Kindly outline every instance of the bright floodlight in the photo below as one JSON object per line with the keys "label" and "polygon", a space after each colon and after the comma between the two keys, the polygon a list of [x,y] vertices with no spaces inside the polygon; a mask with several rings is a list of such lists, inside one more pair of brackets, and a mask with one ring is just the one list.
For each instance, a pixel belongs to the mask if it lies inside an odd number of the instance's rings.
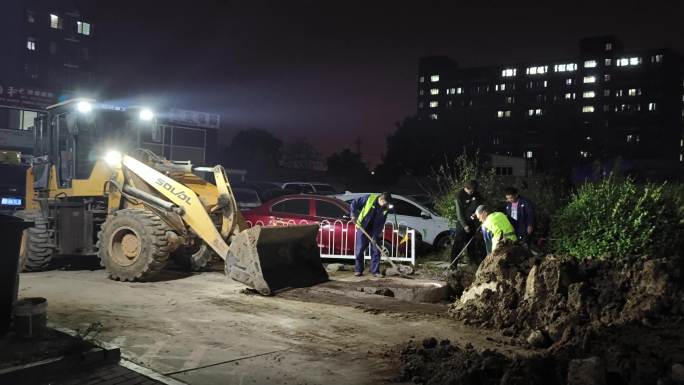
{"label": "bright floodlight", "polygon": [[104,159],[107,164],[112,167],[116,167],[120,166],[122,159],[122,155],[119,151],[113,150],[109,150],[105,155]]}
{"label": "bright floodlight", "polygon": [[139,118],[144,121],[149,121],[153,119],[154,117],[154,113],[149,109],[142,109],[139,114]]}
{"label": "bright floodlight", "polygon": [[77,111],[78,111],[82,113],[89,113],[92,109],[92,104],[86,101],[81,101],[76,104]]}

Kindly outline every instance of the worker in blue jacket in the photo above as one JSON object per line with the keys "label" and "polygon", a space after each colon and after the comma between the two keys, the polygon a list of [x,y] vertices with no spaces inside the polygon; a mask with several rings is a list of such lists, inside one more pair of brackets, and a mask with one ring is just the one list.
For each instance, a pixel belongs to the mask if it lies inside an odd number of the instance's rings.
{"label": "worker in blue jacket", "polygon": [[[380,194],[373,193],[359,197],[350,203],[351,220],[365,230],[380,246],[391,199],[391,195],[388,191]],[[364,253],[371,242],[361,230],[357,229],[355,237],[355,276],[362,276],[364,269]],[[376,277],[381,277],[380,268],[380,251],[377,247],[371,246],[371,261],[370,272]]]}
{"label": "worker in blue jacket", "polygon": [[519,195],[518,191],[513,187],[509,187],[505,190],[506,204],[505,211],[509,219],[515,230],[517,237],[521,244],[529,246],[530,244],[531,237],[534,231],[535,222],[534,209],[532,203],[527,199]]}

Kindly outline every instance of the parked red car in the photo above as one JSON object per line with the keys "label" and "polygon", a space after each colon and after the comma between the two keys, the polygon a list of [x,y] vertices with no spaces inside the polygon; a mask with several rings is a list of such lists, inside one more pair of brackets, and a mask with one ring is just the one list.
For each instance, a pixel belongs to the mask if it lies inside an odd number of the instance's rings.
{"label": "parked red car", "polygon": [[[322,254],[353,255],[354,249],[355,225],[350,222],[349,205],[345,202],[335,198],[316,195],[303,195],[288,195],[276,198],[265,203],[260,206],[242,213],[249,226],[258,225],[282,225],[305,224],[319,224],[322,228],[317,238]],[[393,256],[406,255],[406,244],[402,243],[398,233],[394,232],[391,224],[386,224],[384,236],[384,244]],[[406,229],[402,227],[402,233]]]}

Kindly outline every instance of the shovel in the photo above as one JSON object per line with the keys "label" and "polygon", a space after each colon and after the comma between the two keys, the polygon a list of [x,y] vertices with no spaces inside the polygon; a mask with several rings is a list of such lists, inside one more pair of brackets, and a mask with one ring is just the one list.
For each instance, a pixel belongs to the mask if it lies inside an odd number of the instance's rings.
{"label": "shovel", "polygon": [[380,251],[382,258],[389,262],[391,267],[385,270],[385,275],[392,276],[396,275],[403,276],[409,275],[414,273],[412,266],[407,265],[399,265],[394,263],[390,258],[388,250],[384,246],[379,246],[375,240],[360,226],[354,221],[354,224],[368,239],[370,243]]}

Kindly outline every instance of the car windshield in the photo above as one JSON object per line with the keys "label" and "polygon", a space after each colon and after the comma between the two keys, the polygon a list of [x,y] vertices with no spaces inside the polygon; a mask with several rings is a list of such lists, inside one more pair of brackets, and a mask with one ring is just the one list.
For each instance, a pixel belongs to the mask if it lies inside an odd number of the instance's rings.
{"label": "car windshield", "polygon": [[248,189],[234,188],[233,191],[236,199],[239,203],[256,204],[260,204],[260,200],[256,191]]}

